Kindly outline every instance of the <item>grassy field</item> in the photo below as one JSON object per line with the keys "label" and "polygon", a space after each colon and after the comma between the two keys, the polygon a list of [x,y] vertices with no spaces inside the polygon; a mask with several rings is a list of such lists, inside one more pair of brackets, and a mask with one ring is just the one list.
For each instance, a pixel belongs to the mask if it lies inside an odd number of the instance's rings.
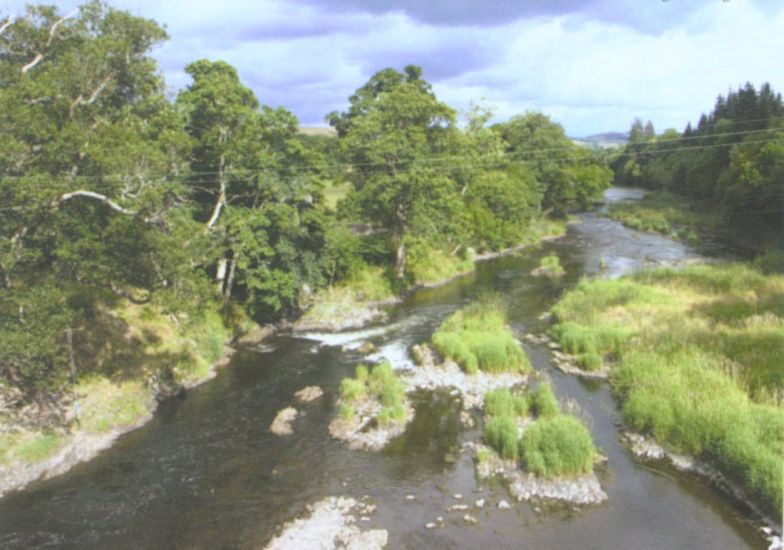
{"label": "grassy field", "polygon": [[475,374],[479,371],[494,372],[512,371],[517,372],[527,372],[531,370],[531,365],[524,351],[513,335],[506,321],[505,309],[499,299],[487,298],[460,310],[444,321],[432,337],[433,344],[437,351],[446,358],[453,360],[468,374]]}
{"label": "grassy field", "polygon": [[634,229],[658,233],[670,236],[693,243],[699,242],[700,231],[715,229],[721,222],[719,214],[708,212],[701,212],[694,208],[685,197],[677,196],[667,192],[660,191],[649,193],[639,201],[621,202],[610,205],[608,212],[609,217],[620,221],[625,225]]}
{"label": "grassy field", "polygon": [[704,458],[741,483],[772,510],[780,510],[782,502],[782,460],[784,448],[784,275],[767,275],[745,264],[694,266],[679,270],[656,270],[613,281],[599,280],[584,282],[563,297],[552,310],[558,322],[552,333],[570,353],[591,354],[612,366],[611,383],[621,401],[624,419],[633,429],[650,435],[674,450]]}

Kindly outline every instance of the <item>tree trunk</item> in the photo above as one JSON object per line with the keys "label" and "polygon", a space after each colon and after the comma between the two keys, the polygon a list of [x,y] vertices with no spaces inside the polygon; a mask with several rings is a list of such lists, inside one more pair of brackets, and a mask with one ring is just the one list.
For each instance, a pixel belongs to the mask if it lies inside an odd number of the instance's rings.
{"label": "tree trunk", "polygon": [[397,240],[397,246],[395,268],[395,274],[398,279],[402,279],[405,275],[406,259],[406,255],[404,238],[404,234],[401,232]]}
{"label": "tree trunk", "polygon": [[229,262],[229,268],[226,283],[224,288],[223,299],[224,302],[228,302],[231,296],[234,279],[235,275],[236,265],[236,261],[232,258]]}

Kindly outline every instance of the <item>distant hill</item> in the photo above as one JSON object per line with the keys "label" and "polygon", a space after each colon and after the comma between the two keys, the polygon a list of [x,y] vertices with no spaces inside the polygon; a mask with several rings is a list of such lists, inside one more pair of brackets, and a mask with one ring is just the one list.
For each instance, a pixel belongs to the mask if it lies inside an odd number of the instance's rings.
{"label": "distant hill", "polygon": [[299,133],[305,135],[316,136],[320,136],[335,137],[336,133],[335,129],[331,127],[299,127]]}
{"label": "distant hill", "polygon": [[606,132],[578,138],[572,138],[572,141],[580,145],[591,147],[609,148],[620,147],[628,143],[629,136],[629,132]]}

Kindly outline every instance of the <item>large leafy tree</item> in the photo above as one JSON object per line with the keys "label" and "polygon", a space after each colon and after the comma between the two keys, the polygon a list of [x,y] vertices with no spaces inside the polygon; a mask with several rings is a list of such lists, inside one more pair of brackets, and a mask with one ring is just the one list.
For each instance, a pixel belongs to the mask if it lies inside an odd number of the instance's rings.
{"label": "large leafy tree", "polygon": [[194,81],[177,97],[177,106],[187,117],[186,127],[192,143],[192,167],[188,182],[195,199],[196,217],[203,225],[202,232],[208,236],[210,247],[203,256],[202,263],[213,272],[224,300],[229,300],[237,289],[256,316],[274,315],[296,307],[299,291],[306,284],[317,284],[321,275],[318,253],[323,241],[323,213],[320,175],[324,165],[319,154],[305,147],[298,137],[297,118],[284,109],[260,108],[260,103],[251,90],[242,84],[235,69],[225,62],[200,60],[185,67]]}
{"label": "large leafy tree", "polygon": [[461,208],[460,194],[454,181],[440,163],[450,152],[451,136],[455,131],[455,112],[437,99],[418,67],[407,66],[403,74],[388,68],[376,74],[350,98],[351,107],[344,113],[330,115],[329,121],[338,130],[341,150],[350,163],[354,192],[350,198],[363,220],[389,233],[394,253],[394,273],[401,280],[406,273],[406,242],[412,238],[428,238],[437,242],[444,235],[443,226],[452,222],[455,212]]}
{"label": "large leafy tree", "polygon": [[85,308],[73,304],[73,295],[80,288],[100,288],[120,293],[131,287],[150,290],[171,286],[179,262],[167,254],[177,248],[170,245],[170,209],[180,198],[175,176],[183,169],[181,122],[164,97],[162,80],[148,52],[167,37],[156,23],[108,7],[99,2],[91,2],[64,16],[53,7],[29,7],[25,18],[7,19],[0,27],[0,121],[0,201],[4,208],[0,221],[0,311],[4,333],[0,346],[0,376],[34,394],[44,387],[54,387],[64,374],[63,328],[81,323]]}

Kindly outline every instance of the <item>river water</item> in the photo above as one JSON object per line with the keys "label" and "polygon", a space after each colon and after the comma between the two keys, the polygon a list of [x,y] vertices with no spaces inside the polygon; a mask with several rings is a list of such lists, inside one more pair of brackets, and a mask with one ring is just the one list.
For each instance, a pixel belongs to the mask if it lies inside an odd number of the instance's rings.
{"label": "river water", "polygon": [[[257,347],[240,350],[216,378],[182,397],[163,403],[149,424],[122,437],[110,450],[56,478],[33,484],[26,490],[0,499],[0,548],[260,548],[273,537],[277,526],[303,514],[307,505],[329,495],[369,496],[379,508],[363,526],[388,529],[391,548],[626,548],[659,550],[667,548],[765,548],[765,540],[752,525],[745,510],[691,475],[681,474],[664,465],[640,464],[619,442],[618,409],[606,383],[582,381],[554,370],[545,347],[525,345],[534,367],[549,376],[561,400],[575,399],[588,419],[595,442],[609,458],[608,467],[597,472],[610,500],[603,505],[578,509],[515,504],[502,486],[477,485],[470,456],[460,452],[462,443],[480,437],[479,431],[463,429],[459,417],[459,402],[447,392],[415,394],[417,415],[405,434],[379,454],[349,451],[327,435],[341,378],[351,374],[361,357],[347,348],[369,339],[399,368],[411,363],[406,349],[428,338],[445,317],[486,290],[500,293],[508,304],[514,328],[521,333],[543,331],[539,317],[566,288],[585,276],[616,276],[643,267],[698,257],[701,252],[660,237],[633,231],[615,222],[586,213],[564,238],[514,255],[480,263],[475,273],[438,288],[418,291],[393,310],[390,325],[373,330],[338,335],[276,336]],[[267,428],[279,409],[294,403],[294,392],[314,383],[325,390],[324,398],[310,405],[297,406],[305,414],[294,423],[294,435],[283,438],[270,434]],[[529,276],[541,256],[554,251],[559,255],[568,275],[558,284]],[[470,504],[483,497],[488,505],[475,513],[478,525],[463,525],[462,512],[446,513],[457,492]],[[605,194],[608,201],[640,198],[638,191],[613,189]],[[428,530],[423,527],[440,515],[448,521],[445,528]],[[510,512],[496,509],[501,498],[514,503]]]}

